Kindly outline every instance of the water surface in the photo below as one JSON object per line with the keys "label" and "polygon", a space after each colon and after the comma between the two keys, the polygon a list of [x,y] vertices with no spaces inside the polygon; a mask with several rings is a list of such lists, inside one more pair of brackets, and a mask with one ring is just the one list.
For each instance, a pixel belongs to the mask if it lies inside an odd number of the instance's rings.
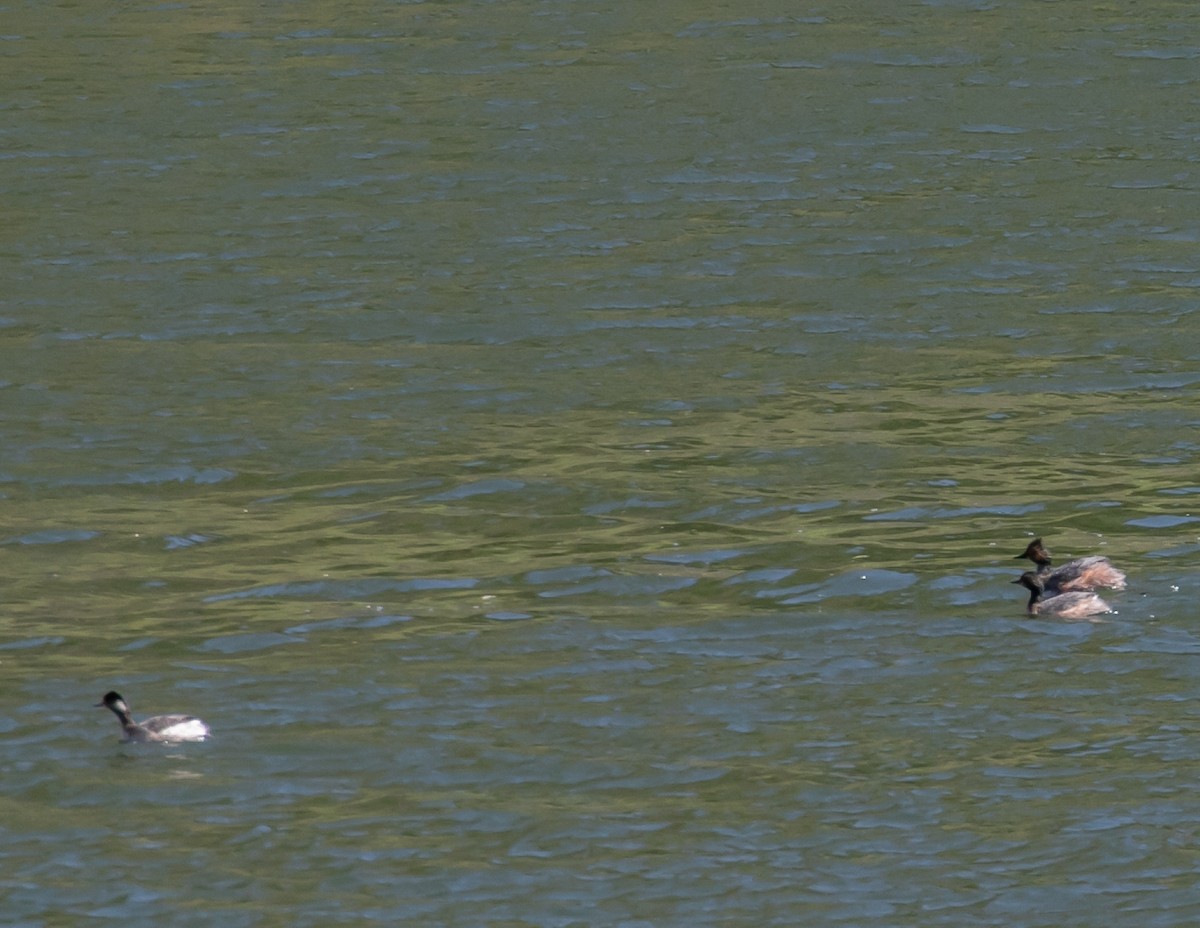
{"label": "water surface", "polygon": [[[0,886],[14,924],[234,925],[821,925],[1190,926],[1195,905],[1197,493],[1195,176],[1197,13],[1181,2],[1127,9],[1029,2],[838,5],[675,3],[633,7],[515,2],[7,7],[4,18],[7,295],[0,313],[0,578],[3,582]],[[1037,533],[1060,555],[1107,553],[1133,578],[1102,624],[1026,620],[1013,557]],[[217,732],[211,743],[158,750],[117,746],[117,725],[92,703],[116,687],[139,713],[194,711]]]}

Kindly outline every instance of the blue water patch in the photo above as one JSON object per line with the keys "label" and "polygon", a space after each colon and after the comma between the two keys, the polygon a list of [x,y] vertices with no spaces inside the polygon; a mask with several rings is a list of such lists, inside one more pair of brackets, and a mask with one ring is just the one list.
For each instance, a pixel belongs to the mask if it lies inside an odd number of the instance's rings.
{"label": "blue water patch", "polygon": [[154,637],[143,637],[119,646],[116,650],[120,652],[129,652],[141,650],[158,643],[161,639]]}
{"label": "blue water patch", "polygon": [[910,507],[905,509],[875,513],[863,517],[863,521],[921,521],[929,519],[948,519],[989,515],[1021,516],[1040,511],[1045,507],[1039,503],[1025,505],[978,507],[948,508]]}
{"label": "blue water patch", "polygon": [[218,540],[218,536],[199,533],[191,533],[184,535],[169,535],[164,538],[164,546],[165,550],[174,550],[188,548]]}
{"label": "blue water patch", "polygon": [[653,554],[644,556],[646,561],[679,565],[698,564],[703,565],[714,564],[743,556],[746,552],[741,549],[715,549],[707,551],[691,552],[683,552],[667,554]]}
{"label": "blue water patch", "polygon": [[519,491],[525,488],[526,484],[521,481],[502,478],[497,478],[468,483],[444,492],[426,497],[422,502],[439,502],[459,500],[476,496]]}
{"label": "blue water patch", "polygon": [[1177,526],[1200,521],[1200,517],[1188,516],[1176,516],[1161,515],[1157,516],[1150,516],[1137,519],[1129,520],[1124,524],[1134,527],[1156,529],[1167,528],[1172,528]]}
{"label": "blue water patch", "polygon": [[608,576],[608,571],[592,567],[588,565],[571,565],[552,569],[532,571],[525,575],[524,580],[528,583],[536,585],[555,583],[571,582],[593,577]]}
{"label": "blue water patch", "polygon": [[1195,554],[1200,553],[1200,544],[1189,543],[1151,551],[1145,552],[1143,556],[1148,558],[1167,559],[1171,559],[1194,556]]}
{"label": "blue water patch", "polygon": [[545,598],[555,598],[585,594],[597,594],[618,597],[658,595],[687,588],[697,583],[694,577],[675,577],[636,575],[619,575],[606,573],[589,581],[562,588],[539,591],[538,596]]}
{"label": "blue water patch", "polygon": [[10,538],[0,541],[0,545],[37,545],[89,541],[99,537],[101,533],[96,531],[62,529],[58,530],[44,530]]}
{"label": "blue water patch", "polygon": [[783,511],[799,513],[808,513],[837,508],[842,505],[842,501],[838,500],[824,500],[810,503],[800,503],[779,507]]}
{"label": "blue water patch", "polygon": [[284,634],[295,636],[310,634],[315,632],[356,628],[377,628],[410,621],[413,617],[406,615],[389,615],[371,616],[347,616],[324,620],[317,620],[296,625],[284,629]]}
{"label": "blue water patch", "polygon": [[264,650],[280,646],[304,643],[304,639],[274,632],[250,633],[222,636],[211,639],[198,646],[198,650],[231,654]]}
{"label": "blue water patch", "polygon": [[22,650],[63,644],[65,640],[62,636],[43,636],[19,640],[0,644],[0,650]]}
{"label": "blue water patch", "polygon": [[926,588],[932,590],[955,590],[964,588],[973,585],[976,581],[970,578],[963,576],[952,575],[932,579],[925,584]]}
{"label": "blue water patch", "polygon": [[836,597],[859,597],[883,595],[913,586],[918,581],[915,574],[879,569],[847,572],[822,583],[808,584],[781,590],[759,591],[758,598],[778,598],[784,604],[790,605],[817,602]]}
{"label": "blue water patch", "polygon": [[751,570],[725,580],[723,585],[736,585],[750,583],[764,583],[771,584],[780,582],[791,576],[796,572],[795,568],[762,568],[764,569]]}
{"label": "blue water patch", "polygon": [[376,579],[363,579],[339,581],[307,581],[272,584],[236,591],[211,595],[202,600],[207,603],[235,600],[263,598],[312,598],[336,600],[364,599],[390,592],[405,592],[435,590],[454,590],[471,589],[479,583],[475,578],[416,578],[403,581]]}
{"label": "blue water patch", "polygon": [[228,481],[237,477],[237,472],[229,469],[216,467],[199,469],[188,466],[151,469],[126,475],[125,479],[116,479],[114,483],[140,484],[189,483],[200,485],[210,485]]}
{"label": "blue water patch", "polygon": [[609,514],[616,511],[627,509],[645,509],[668,508],[678,504],[678,500],[653,500],[634,498],[612,501],[588,506],[584,508],[585,514],[596,516]]}

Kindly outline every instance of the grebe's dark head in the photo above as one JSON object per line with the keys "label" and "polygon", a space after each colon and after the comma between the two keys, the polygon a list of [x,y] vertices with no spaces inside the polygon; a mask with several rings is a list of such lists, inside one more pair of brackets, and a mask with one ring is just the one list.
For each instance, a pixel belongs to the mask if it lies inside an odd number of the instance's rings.
{"label": "grebe's dark head", "polygon": [[1039,595],[1044,592],[1044,583],[1035,571],[1026,571],[1019,578],[1011,582],[1022,585],[1036,595]]}
{"label": "grebe's dark head", "polygon": [[1014,559],[1027,559],[1041,566],[1048,566],[1051,562],[1051,556],[1049,551],[1045,547],[1041,538],[1036,538],[1028,544],[1025,550],[1020,554],[1015,556]]}
{"label": "grebe's dark head", "polygon": [[116,712],[128,711],[128,707],[120,694],[114,691],[110,691],[104,695],[101,702],[94,705],[97,707],[106,707]]}

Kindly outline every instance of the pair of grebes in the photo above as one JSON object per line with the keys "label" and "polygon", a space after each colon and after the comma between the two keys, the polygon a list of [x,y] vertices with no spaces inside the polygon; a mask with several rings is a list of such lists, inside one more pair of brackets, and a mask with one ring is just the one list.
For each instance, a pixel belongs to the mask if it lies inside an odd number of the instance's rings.
{"label": "pair of grebes", "polygon": [[1057,568],[1052,567],[1051,556],[1040,537],[1030,542],[1026,549],[1013,559],[1030,559],[1036,566],[1036,570],[1026,572],[1014,582],[1022,585],[1031,592],[1026,610],[1032,615],[1048,615],[1066,618],[1085,618],[1114,610],[1094,591],[1100,588],[1123,590],[1126,586],[1126,574],[1114,566],[1105,556],[1090,556],[1073,560]]}

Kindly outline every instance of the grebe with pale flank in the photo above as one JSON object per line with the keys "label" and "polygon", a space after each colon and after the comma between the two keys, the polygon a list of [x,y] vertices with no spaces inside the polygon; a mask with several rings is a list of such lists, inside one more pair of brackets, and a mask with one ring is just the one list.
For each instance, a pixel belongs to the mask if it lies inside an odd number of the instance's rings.
{"label": "grebe with pale flank", "polygon": [[1013,582],[1023,585],[1031,594],[1026,608],[1029,615],[1042,615],[1073,619],[1084,618],[1113,611],[1108,603],[1093,592],[1063,592],[1045,597],[1045,588],[1039,575],[1033,571],[1029,571]]}
{"label": "grebe with pale flank", "polygon": [[162,743],[192,742],[203,741],[210,736],[211,732],[208,726],[198,718],[181,714],[164,715],[148,718],[139,723],[134,721],[128,706],[120,694],[110,690],[96,706],[109,708],[118,717],[124,733],[123,742]]}
{"label": "grebe with pale flank", "polygon": [[1046,591],[1051,593],[1060,592],[1090,591],[1100,588],[1123,590],[1126,586],[1126,574],[1112,565],[1108,558],[1101,556],[1090,556],[1073,560],[1057,568],[1051,567],[1051,556],[1040,538],[1035,538],[1016,559],[1027,558],[1037,565],[1037,573]]}

